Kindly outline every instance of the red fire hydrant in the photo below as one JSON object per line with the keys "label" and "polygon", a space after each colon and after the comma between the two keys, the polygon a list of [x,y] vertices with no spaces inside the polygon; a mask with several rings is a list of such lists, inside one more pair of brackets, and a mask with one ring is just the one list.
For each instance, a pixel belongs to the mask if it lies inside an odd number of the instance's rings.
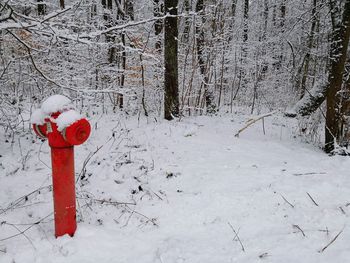
{"label": "red fire hydrant", "polygon": [[67,234],[73,236],[77,228],[76,219],[75,175],[74,172],[74,145],[79,145],[85,142],[89,137],[91,130],[89,122],[74,110],[70,100],[66,97],[61,95],[54,95],[45,100],[42,104],[41,108],[36,110],[32,115],[31,121],[34,130],[37,135],[42,138],[47,138],[51,151],[54,208],[55,230],[55,236],[58,237]]}

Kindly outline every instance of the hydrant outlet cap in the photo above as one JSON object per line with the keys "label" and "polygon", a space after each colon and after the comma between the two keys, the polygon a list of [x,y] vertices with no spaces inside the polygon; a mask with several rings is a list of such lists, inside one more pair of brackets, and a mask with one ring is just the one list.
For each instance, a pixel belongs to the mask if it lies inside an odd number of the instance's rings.
{"label": "hydrant outlet cap", "polygon": [[83,143],[87,140],[89,136],[91,131],[91,127],[89,123],[86,119],[81,119],[68,127],[67,126],[65,133],[65,137],[66,141],[73,145],[79,145]]}
{"label": "hydrant outlet cap", "polygon": [[37,135],[38,136],[41,138],[46,138],[47,136],[47,129],[45,124],[43,125],[41,125],[33,124],[32,127],[33,125],[33,129]]}

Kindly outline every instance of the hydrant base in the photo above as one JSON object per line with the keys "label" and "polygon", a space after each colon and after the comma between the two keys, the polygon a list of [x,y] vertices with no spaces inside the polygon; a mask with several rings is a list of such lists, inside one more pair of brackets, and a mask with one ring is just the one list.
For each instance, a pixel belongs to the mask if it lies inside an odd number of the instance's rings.
{"label": "hydrant base", "polygon": [[57,148],[52,147],[51,152],[53,179],[54,214],[55,222],[55,236],[58,237],[67,234],[73,236],[77,228],[76,219],[75,185],[74,166],[74,151],[73,147]]}

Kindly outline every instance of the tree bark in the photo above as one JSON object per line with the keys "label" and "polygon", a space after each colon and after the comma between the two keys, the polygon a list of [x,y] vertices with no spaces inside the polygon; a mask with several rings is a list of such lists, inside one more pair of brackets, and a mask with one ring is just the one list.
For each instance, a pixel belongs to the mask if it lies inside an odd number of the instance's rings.
{"label": "tree bark", "polygon": [[37,0],[38,4],[37,3],[38,13],[39,16],[43,16],[46,15],[46,4],[40,2],[43,2],[43,0]]}
{"label": "tree bark", "polygon": [[201,84],[204,88],[204,91],[206,110],[207,113],[214,113],[216,110],[216,106],[214,103],[214,97],[213,92],[209,89],[208,85],[209,79],[207,70],[208,60],[208,56],[205,60],[204,53],[205,39],[204,26],[206,21],[204,17],[205,17],[204,10],[204,0],[198,0],[196,6],[196,12],[201,18],[201,24],[196,23],[196,41],[197,55],[200,72],[203,79]]}
{"label": "tree bark", "polygon": [[128,0],[125,2],[125,6],[126,14],[132,22],[133,20],[134,22],[134,0]]}
{"label": "tree bark", "polygon": [[[165,83],[164,106],[164,119],[171,120],[175,117],[179,117],[179,102],[178,79],[178,34],[177,17],[165,17],[164,44],[164,50],[165,72],[164,77]],[[165,0],[165,12],[171,14],[169,15],[177,16],[178,0]]]}
{"label": "tree bark", "polygon": [[[182,42],[187,43],[189,39],[189,35],[191,24],[190,18],[189,17],[185,17],[184,20],[184,28],[182,36]],[[184,4],[185,14],[188,15],[191,10],[191,6],[190,5],[189,0],[184,0]]]}
{"label": "tree bark", "polygon": [[63,9],[65,8],[65,0],[60,0],[60,8]]}
{"label": "tree bark", "polygon": [[233,37],[233,33],[235,22],[236,11],[237,5],[237,0],[232,0],[231,7],[231,22],[229,24],[229,32],[228,43],[230,43],[232,41]]}
{"label": "tree bark", "polygon": [[311,15],[312,23],[310,32],[309,37],[307,43],[307,52],[305,56],[303,65],[304,67],[303,75],[301,80],[300,95],[299,93],[300,100],[305,94],[306,88],[306,84],[309,73],[309,68],[311,57],[311,51],[313,46],[316,26],[317,20],[317,13],[316,15],[317,9],[317,0],[313,0],[313,5]]}
{"label": "tree bark", "polygon": [[325,135],[325,151],[328,153],[332,152],[335,148],[335,142],[338,143],[341,141],[341,130],[342,118],[341,113],[342,109],[340,92],[342,87],[344,70],[346,60],[350,34],[350,0],[346,0],[344,7],[342,21],[340,25],[336,27],[335,31],[333,33],[332,45],[330,57],[331,61],[331,66],[328,81],[329,81],[329,85],[326,98],[327,100],[326,124]]}
{"label": "tree bark", "polygon": [[[162,15],[163,11],[162,3],[160,3],[160,0],[154,0],[154,8],[153,6],[154,17],[159,17]],[[155,36],[158,37],[161,33],[163,28],[163,24],[162,20],[158,19],[160,20],[156,20],[154,26],[155,32]],[[157,53],[161,53],[161,40],[159,39],[157,39],[155,45],[155,49],[159,52]]]}
{"label": "tree bark", "polygon": [[243,17],[243,42],[242,55],[243,59],[245,59],[247,55],[247,49],[246,44],[248,40],[248,22],[249,4],[249,0],[244,0]]}

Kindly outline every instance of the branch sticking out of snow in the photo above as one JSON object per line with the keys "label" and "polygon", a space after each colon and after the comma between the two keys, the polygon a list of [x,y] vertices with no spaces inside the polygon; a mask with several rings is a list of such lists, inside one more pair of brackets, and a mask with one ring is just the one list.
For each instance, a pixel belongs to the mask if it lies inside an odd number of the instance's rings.
{"label": "branch sticking out of snow", "polygon": [[258,121],[265,118],[266,117],[272,116],[274,114],[278,112],[279,111],[274,111],[272,112],[258,116],[254,118],[252,118],[247,121],[245,126],[238,131],[235,135],[235,137],[239,137],[240,133],[242,132],[250,126],[257,122]]}

